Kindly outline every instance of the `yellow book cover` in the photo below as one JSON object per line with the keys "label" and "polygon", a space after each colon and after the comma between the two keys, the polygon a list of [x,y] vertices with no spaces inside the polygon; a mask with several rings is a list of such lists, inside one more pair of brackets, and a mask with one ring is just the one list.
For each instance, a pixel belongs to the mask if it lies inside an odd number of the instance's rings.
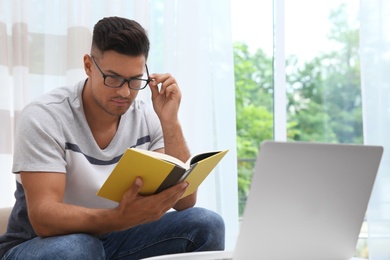
{"label": "yellow book cover", "polygon": [[120,203],[123,194],[131,187],[137,176],[143,177],[143,185],[140,191],[140,195],[148,195],[155,194],[182,181],[186,181],[190,184],[182,197],[187,196],[194,192],[208,175],[226,154],[229,150],[207,152],[196,155],[192,157],[185,163],[171,156],[156,152],[134,148],[128,148],[123,155],[105,182],[97,193],[97,195]]}

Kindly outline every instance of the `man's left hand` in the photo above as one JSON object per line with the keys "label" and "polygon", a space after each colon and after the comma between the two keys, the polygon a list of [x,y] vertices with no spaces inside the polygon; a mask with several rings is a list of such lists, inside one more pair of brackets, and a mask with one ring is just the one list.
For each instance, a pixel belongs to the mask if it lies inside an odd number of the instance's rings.
{"label": "man's left hand", "polygon": [[175,79],[172,75],[168,74],[151,74],[150,79],[152,80],[149,84],[152,94],[152,100],[154,109],[160,119],[161,123],[170,122],[178,122],[178,112],[180,104],[181,98],[181,92]]}

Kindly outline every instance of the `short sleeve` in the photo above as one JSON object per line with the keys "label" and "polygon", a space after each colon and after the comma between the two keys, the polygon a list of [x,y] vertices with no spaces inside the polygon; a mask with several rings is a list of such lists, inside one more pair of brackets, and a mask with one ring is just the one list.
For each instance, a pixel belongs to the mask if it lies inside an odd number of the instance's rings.
{"label": "short sleeve", "polygon": [[64,172],[66,172],[65,147],[64,137],[61,125],[55,113],[51,112],[47,105],[40,103],[32,103],[25,107],[17,119],[17,123],[15,137],[15,142],[13,166],[12,172],[17,173],[24,171]]}

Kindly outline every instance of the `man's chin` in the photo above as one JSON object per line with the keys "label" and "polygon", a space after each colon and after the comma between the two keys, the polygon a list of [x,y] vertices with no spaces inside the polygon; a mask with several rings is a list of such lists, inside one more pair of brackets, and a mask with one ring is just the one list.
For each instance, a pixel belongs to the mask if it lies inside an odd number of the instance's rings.
{"label": "man's chin", "polygon": [[123,108],[125,107],[120,107],[122,108],[114,109],[105,109],[105,112],[112,116],[116,116],[117,117],[121,116],[126,113],[129,107]]}

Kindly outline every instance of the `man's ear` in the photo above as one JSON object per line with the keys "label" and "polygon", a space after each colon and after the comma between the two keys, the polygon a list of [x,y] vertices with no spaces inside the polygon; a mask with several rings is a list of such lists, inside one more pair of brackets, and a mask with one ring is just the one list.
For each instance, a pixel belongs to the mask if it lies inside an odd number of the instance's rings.
{"label": "man's ear", "polygon": [[85,54],[83,58],[84,66],[85,73],[90,77],[92,73],[92,69],[91,69],[93,64],[92,64],[93,62],[91,58],[88,54]]}

